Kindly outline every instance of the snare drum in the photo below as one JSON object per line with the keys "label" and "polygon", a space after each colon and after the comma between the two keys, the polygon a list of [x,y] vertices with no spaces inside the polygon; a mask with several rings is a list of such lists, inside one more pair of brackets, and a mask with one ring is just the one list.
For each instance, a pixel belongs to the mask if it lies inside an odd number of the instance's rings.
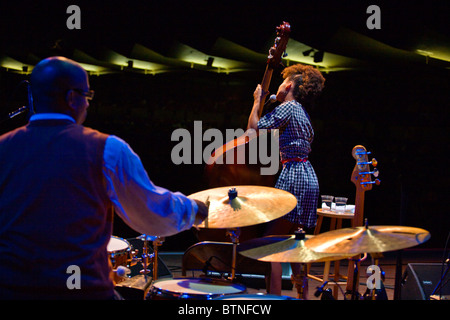
{"label": "snare drum", "polygon": [[175,278],[173,279],[155,281],[152,286],[146,298],[148,300],[209,300],[223,296],[237,294],[245,293],[246,287],[242,285],[221,280],[197,278]]}
{"label": "snare drum", "polygon": [[[111,236],[111,238],[107,246],[107,251],[109,255],[113,270],[116,270],[120,266],[128,267],[128,260],[130,256],[131,248],[130,244],[127,240],[115,236]],[[122,278],[114,274],[114,281],[117,283],[123,280]]]}
{"label": "snare drum", "polygon": [[130,243],[126,240],[115,236],[111,236],[111,238],[107,246],[107,250],[110,256],[111,262],[115,270],[119,266],[127,266],[129,256],[131,249]]}

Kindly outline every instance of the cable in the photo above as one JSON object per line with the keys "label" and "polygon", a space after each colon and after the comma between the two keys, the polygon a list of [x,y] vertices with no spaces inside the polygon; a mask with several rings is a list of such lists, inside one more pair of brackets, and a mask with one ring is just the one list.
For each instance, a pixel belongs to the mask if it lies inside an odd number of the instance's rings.
{"label": "cable", "polygon": [[[446,259],[447,253],[448,244],[450,239],[450,233],[449,231],[444,249],[444,253],[443,254],[441,270],[440,279],[437,285],[436,286],[428,299],[431,299],[431,296],[435,294],[438,289],[439,289],[439,297],[443,296],[442,295],[442,288],[445,287],[449,280],[445,281],[447,282],[441,283],[444,281],[444,277],[447,275],[448,269],[447,270],[444,275],[444,267],[445,263],[450,264],[449,258]],[[447,268],[450,268],[449,264]]]}

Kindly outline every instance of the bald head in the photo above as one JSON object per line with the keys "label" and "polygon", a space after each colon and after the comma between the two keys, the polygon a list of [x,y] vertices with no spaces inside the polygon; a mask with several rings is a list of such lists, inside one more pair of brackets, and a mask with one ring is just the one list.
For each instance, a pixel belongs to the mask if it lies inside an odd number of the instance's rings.
{"label": "bald head", "polygon": [[72,116],[74,111],[70,99],[71,90],[81,90],[85,91],[89,89],[88,77],[86,71],[75,61],[62,57],[50,57],[39,62],[35,67],[32,72],[30,80],[34,104],[37,113],[54,112],[68,114]]}

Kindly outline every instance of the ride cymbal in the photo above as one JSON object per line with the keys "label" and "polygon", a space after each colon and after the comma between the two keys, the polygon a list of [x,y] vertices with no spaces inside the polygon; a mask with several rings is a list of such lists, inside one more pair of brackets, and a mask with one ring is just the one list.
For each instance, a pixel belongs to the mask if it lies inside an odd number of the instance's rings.
{"label": "ride cymbal", "polygon": [[305,246],[305,242],[315,236],[310,235],[304,235],[304,239],[295,235],[274,235],[266,237],[251,240],[241,243],[238,248],[239,253],[247,257],[261,261],[271,262],[307,263],[333,261],[348,258],[352,255],[342,255],[322,253],[316,252]]}
{"label": "ride cymbal", "polygon": [[270,187],[255,186],[250,185],[246,186],[222,187],[205,190],[188,196],[191,199],[199,200],[209,204],[209,214],[207,219],[197,227],[204,228],[220,229],[223,228],[238,228],[268,222],[283,216],[293,210],[297,204],[297,200],[294,195],[286,191]]}
{"label": "ride cymbal", "polygon": [[427,241],[430,237],[430,233],[426,230],[420,228],[400,226],[363,226],[359,227],[340,229],[331,231],[320,234],[306,241],[305,245],[312,250],[317,252],[333,254],[347,254],[376,253],[399,250],[418,245]]}

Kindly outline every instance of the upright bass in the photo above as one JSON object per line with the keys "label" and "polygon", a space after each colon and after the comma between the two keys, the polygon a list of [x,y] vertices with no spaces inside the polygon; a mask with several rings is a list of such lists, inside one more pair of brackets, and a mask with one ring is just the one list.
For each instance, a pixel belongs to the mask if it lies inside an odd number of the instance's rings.
{"label": "upright bass", "polygon": [[[251,144],[255,145],[260,145],[268,142],[268,131],[260,132],[251,129],[246,131],[243,135],[227,143],[214,151],[207,163],[205,171],[205,178],[210,188],[244,185],[253,185],[271,187],[275,185],[276,174],[268,175],[261,175],[261,169],[263,165],[259,160],[254,163],[250,163],[250,161],[239,161],[250,158]],[[285,52],[290,32],[290,26],[288,22],[285,22],[276,28],[277,34],[274,45],[270,48],[265,72],[261,84],[262,92],[268,92],[273,72],[281,64],[281,60]],[[202,229],[196,234],[200,241],[226,241],[225,233],[221,233],[213,229]],[[241,227],[240,234],[240,240],[246,240],[260,236],[259,226]],[[265,102],[262,98],[260,109],[260,117],[264,106]],[[239,159],[243,152],[244,156]],[[279,153],[275,155],[279,158]]]}
{"label": "upright bass", "polygon": [[[261,136],[269,134],[266,131],[260,132],[250,129],[245,132],[242,136],[230,141],[221,147],[215,150],[208,161],[205,172],[207,181],[210,187],[219,187],[237,185],[251,185],[268,186],[273,187],[275,180],[275,175],[261,175],[260,168],[264,165],[259,162],[253,163],[249,160],[249,144],[260,145],[259,139],[265,138],[264,144],[271,138]],[[277,34],[273,45],[269,51],[266,67],[261,84],[262,92],[268,92],[272,76],[274,70],[280,66],[282,57],[284,56],[290,33],[290,23],[284,22],[276,28]],[[259,117],[262,114],[265,102],[262,98]],[[240,159],[237,158],[240,154]]]}

